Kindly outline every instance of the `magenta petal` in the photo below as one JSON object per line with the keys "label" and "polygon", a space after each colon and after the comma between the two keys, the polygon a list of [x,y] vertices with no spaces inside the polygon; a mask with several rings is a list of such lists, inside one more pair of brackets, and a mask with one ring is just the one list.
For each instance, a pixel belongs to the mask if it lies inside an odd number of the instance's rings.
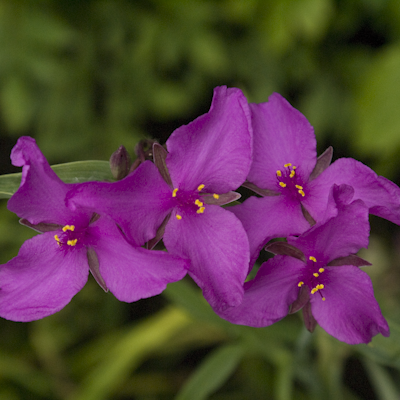
{"label": "magenta petal", "polygon": [[231,213],[217,206],[208,205],[203,214],[188,215],[179,220],[172,216],[166,228],[164,236],[164,242],[169,252],[187,258],[191,260],[190,275],[200,287],[206,300],[216,309],[220,309],[229,305],[236,306],[241,302],[243,294],[243,284],[248,271],[249,255],[248,240],[245,232],[239,220]]}
{"label": "magenta petal", "polygon": [[11,159],[14,166],[23,166],[21,184],[16,193],[12,196],[8,202],[8,209],[16,214],[21,218],[28,220],[31,224],[46,223],[67,224],[73,213],[64,206],[64,199],[67,191],[75,185],[67,185],[61,181],[50,167],[47,161],[39,149],[34,139],[29,137],[20,137],[11,154]]}
{"label": "magenta petal", "polygon": [[246,99],[239,89],[222,86],[215,88],[213,100],[209,112],[199,117],[190,123],[175,130],[166,143],[169,154],[166,161],[174,186],[184,190],[194,190],[201,184],[205,185],[205,192],[224,193],[238,188],[245,180],[249,170],[251,161],[252,131],[250,117],[250,113]]}
{"label": "magenta petal", "polygon": [[374,297],[372,284],[369,276],[358,268],[353,266],[343,266],[339,267],[326,268],[326,273],[329,274],[329,282],[325,286],[323,293],[326,300],[322,301],[320,296],[315,295],[311,296],[312,306],[312,312],[319,325],[331,335],[342,341],[350,344],[367,343],[371,341],[372,337],[380,333],[384,336],[389,336],[389,328],[387,323],[382,315],[378,304]]}
{"label": "magenta petal", "polygon": [[188,265],[188,261],[161,251],[152,251],[130,245],[113,222],[105,218],[101,218],[87,229],[93,243],[91,247],[96,253],[99,263],[99,271],[110,291],[121,301],[130,302],[160,294],[165,288],[168,283],[180,280],[185,276]]}
{"label": "magenta petal", "polygon": [[319,176],[313,181],[309,183],[309,189],[316,195],[305,200],[304,204],[309,208],[312,215],[319,219],[324,212],[326,207],[329,191],[333,184],[346,184],[351,186],[355,189],[354,199],[362,199],[369,209],[369,212],[373,214],[389,220],[400,225],[400,188],[396,185],[383,177],[379,176],[367,166],[356,160],[349,158],[341,158],[336,161]]}
{"label": "magenta petal", "polygon": [[249,239],[251,261],[249,262],[252,266],[258,257],[261,250],[271,238],[284,237],[291,235],[300,234],[310,228],[308,223],[302,213],[300,203],[291,202],[283,196],[272,196],[263,198],[251,197],[241,204],[229,208],[241,221]]}
{"label": "magenta petal", "polygon": [[89,182],[81,184],[67,194],[67,204],[73,209],[78,206],[102,215],[108,215],[119,225],[130,240],[137,245],[142,245],[156,235],[157,230],[171,209],[172,190],[162,178],[155,165],[149,161],[145,161],[134,172],[124,179],[115,183],[95,182]]}
{"label": "magenta petal", "polygon": [[274,93],[269,98],[269,102],[257,104],[250,104],[252,119],[254,140],[253,163],[248,177],[249,181],[264,189],[276,190],[276,171],[283,169],[284,164],[291,163],[297,167],[297,172],[307,181],[317,162],[316,141],[313,128],[304,116],[287,102],[281,95]]}
{"label": "magenta petal", "polygon": [[271,325],[284,317],[288,314],[290,304],[296,300],[298,291],[297,282],[298,284],[304,263],[296,259],[284,256],[276,256],[262,264],[254,279],[244,284],[245,291],[242,303],[236,307],[232,307],[216,312],[223,318],[233,323],[238,324],[256,327],[263,327]]}
{"label": "magenta petal", "polygon": [[89,272],[85,248],[73,249],[65,252],[60,249],[51,232],[47,232],[34,237],[23,244],[18,255],[7,263],[0,266],[0,316],[7,319],[26,322],[43,318],[60,310],[69,303],[73,296],[81,290],[86,283]]}
{"label": "magenta petal", "polygon": [[[323,223],[319,223],[301,236],[297,238],[288,238],[288,242],[303,251],[306,256],[315,256],[322,262],[328,263],[329,261],[355,253],[361,248],[367,248],[370,228],[368,218],[368,210],[365,204],[361,200],[357,200],[348,205],[338,203],[338,208],[337,215],[329,219]],[[335,185],[332,189],[334,195],[339,201],[341,196],[347,196],[349,186],[343,184],[339,187]]]}

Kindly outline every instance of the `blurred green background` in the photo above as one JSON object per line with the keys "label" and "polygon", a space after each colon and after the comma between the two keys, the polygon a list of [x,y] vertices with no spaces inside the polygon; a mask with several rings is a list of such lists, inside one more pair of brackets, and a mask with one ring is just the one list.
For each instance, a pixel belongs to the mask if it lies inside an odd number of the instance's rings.
{"label": "blurred green background", "polygon": [[[276,90],[303,112],[315,128],[319,153],[332,144],[336,157],[355,157],[399,184],[400,124],[400,2],[395,0],[85,0],[0,0],[0,173],[18,171],[9,164],[9,152],[20,135],[33,135],[51,163],[93,159],[105,160],[123,143],[132,154],[136,142],[148,136],[164,142],[173,130],[208,110],[215,85],[239,86],[251,102],[264,102]],[[375,293],[392,330],[391,338],[376,337],[370,345],[349,346],[334,339],[318,328],[312,335],[303,329],[300,315],[293,315],[268,328],[256,329],[232,325],[215,316],[189,279],[170,285],[163,295],[130,304],[120,303],[110,294],[105,294],[90,276],[88,284],[60,313],[36,322],[21,324],[0,319],[0,400],[78,400],[251,399],[400,400],[400,229],[373,216],[370,248],[360,255],[374,264],[366,270],[374,281]],[[20,244],[34,233],[18,224],[18,219],[6,210],[6,200],[0,203],[0,263],[16,255]]]}

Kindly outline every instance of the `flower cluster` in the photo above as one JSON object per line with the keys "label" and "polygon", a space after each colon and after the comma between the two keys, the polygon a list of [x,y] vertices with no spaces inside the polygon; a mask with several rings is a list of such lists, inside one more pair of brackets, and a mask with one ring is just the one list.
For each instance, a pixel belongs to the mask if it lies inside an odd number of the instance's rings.
{"label": "flower cluster", "polygon": [[[120,301],[131,302],[161,293],[168,283],[181,280],[187,273],[202,290],[205,298],[217,314],[233,323],[259,327],[267,326],[302,308],[306,327],[312,332],[317,323],[330,334],[347,343],[368,343],[375,334],[389,335],[389,328],[374,297],[371,280],[359,267],[371,264],[356,255],[357,251],[368,246],[369,228],[368,215],[374,214],[400,225],[400,188],[354,159],[342,158],[331,164],[332,148],[317,158],[315,133],[305,117],[278,94],[273,94],[267,103],[249,105],[241,90],[217,86],[209,112],[173,132],[163,147],[155,142],[147,156],[137,161],[131,169],[120,152],[114,153],[114,164],[121,160],[122,169],[114,173],[123,179],[114,182],[90,182],[71,184],[63,183],[52,170],[32,138],[24,137],[19,139],[11,154],[12,164],[23,167],[20,187],[8,202],[8,209],[21,217],[21,223],[42,233],[23,244],[17,256],[0,267],[0,316],[14,321],[29,321],[45,317],[62,309],[84,285],[90,272],[105,291],[110,290]],[[262,264],[253,280],[245,280],[263,248],[276,255]],[[256,193],[242,203],[226,208],[220,207],[240,198],[236,191],[242,185]],[[152,249],[162,239],[167,251]]]}

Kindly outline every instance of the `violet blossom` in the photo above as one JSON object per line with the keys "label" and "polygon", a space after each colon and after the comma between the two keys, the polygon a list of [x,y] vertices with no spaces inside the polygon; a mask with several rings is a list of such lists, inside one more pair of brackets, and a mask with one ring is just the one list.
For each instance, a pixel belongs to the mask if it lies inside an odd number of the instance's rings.
{"label": "violet blossom", "polygon": [[331,166],[332,148],[330,148],[317,159],[316,140],[312,126],[303,115],[278,94],[274,93],[266,103],[250,104],[254,137],[253,162],[245,186],[251,189],[262,197],[251,197],[241,204],[230,208],[241,221],[249,237],[251,258],[251,265],[255,262],[261,249],[270,239],[303,233],[322,217],[326,209],[329,192],[333,184],[349,184],[355,189],[355,199],[362,199],[367,206],[370,213],[400,224],[400,190],[395,184],[383,177],[379,176],[367,166],[351,158],[339,158]]}
{"label": "violet blossom", "polygon": [[313,331],[317,323],[332,336],[349,344],[368,343],[374,335],[381,334],[389,337],[389,328],[374,297],[371,279],[359,266],[370,264],[354,254],[362,247],[367,247],[369,234],[368,207],[360,200],[352,201],[354,189],[344,184],[339,187],[334,185],[327,212],[322,221],[299,237],[288,237],[287,242],[273,242],[266,248],[277,255],[262,264],[255,278],[244,285],[245,291],[244,299],[241,305],[224,310],[218,314],[233,323],[257,327],[267,326],[298,310],[303,308],[304,321],[308,330]]}
{"label": "violet blossom", "polygon": [[128,238],[135,241],[139,237],[152,245],[162,238],[169,253],[190,259],[191,263],[188,273],[201,288],[206,299],[214,307],[219,309],[240,304],[243,296],[243,283],[247,275],[249,259],[249,248],[247,236],[240,221],[230,212],[219,206],[241,197],[232,191],[238,188],[245,180],[250,168],[252,147],[252,131],[247,101],[240,89],[221,87],[216,87],[210,110],[190,123],[175,130],[166,143],[167,152],[160,144],[153,147],[155,165],[147,160],[137,168],[135,176],[130,175],[117,183],[88,183],[72,192],[69,202],[82,207],[90,207],[100,213],[105,213],[117,222]]}
{"label": "violet blossom", "polygon": [[102,288],[111,291],[119,300],[130,302],[158,294],[163,291],[168,282],[180,280],[186,273],[187,261],[163,252],[146,250],[138,247],[141,243],[130,244],[110,218],[87,209],[76,208],[72,210],[66,207],[65,200],[68,191],[81,184],[67,184],[61,181],[54,172],[32,138],[22,137],[18,141],[11,154],[12,164],[23,167],[21,186],[8,202],[8,209],[22,218],[20,222],[42,233],[23,243],[17,256],[5,264],[0,266],[0,317],[17,321],[29,321],[39,319],[61,310],[85,284],[90,270]]}

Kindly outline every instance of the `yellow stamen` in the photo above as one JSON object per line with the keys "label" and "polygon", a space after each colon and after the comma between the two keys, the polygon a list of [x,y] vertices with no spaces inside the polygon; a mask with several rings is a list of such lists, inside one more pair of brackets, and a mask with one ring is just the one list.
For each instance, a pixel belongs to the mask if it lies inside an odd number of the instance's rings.
{"label": "yellow stamen", "polygon": [[200,184],[197,189],[199,191],[200,191],[206,186],[204,184]]}
{"label": "yellow stamen", "polygon": [[205,207],[200,207],[196,212],[199,214],[204,213]]}
{"label": "yellow stamen", "polygon": [[285,164],[284,165],[285,168],[292,166],[292,164],[291,163],[287,163]]}
{"label": "yellow stamen", "polygon": [[67,241],[67,245],[74,246],[76,245],[78,239],[73,239],[75,240],[69,240]]}
{"label": "yellow stamen", "polygon": [[280,177],[282,176],[282,174],[280,170],[277,170],[276,173],[277,176]]}
{"label": "yellow stamen", "polygon": [[324,285],[323,284],[319,284],[315,287],[319,290],[324,289]]}
{"label": "yellow stamen", "polygon": [[311,294],[315,294],[318,290],[317,286],[315,289],[314,287],[311,291]]}
{"label": "yellow stamen", "polygon": [[319,271],[321,273],[325,271],[324,268],[320,268]]}
{"label": "yellow stamen", "polygon": [[203,205],[203,203],[198,199],[196,199],[195,203],[198,207],[202,207]]}
{"label": "yellow stamen", "polygon": [[292,169],[296,169],[297,167],[296,166],[292,166]]}
{"label": "yellow stamen", "polygon": [[314,277],[318,277],[320,275],[317,273],[313,273],[313,274]]}
{"label": "yellow stamen", "polygon": [[176,197],[178,189],[179,188],[176,188],[173,190],[172,197]]}
{"label": "yellow stamen", "polygon": [[298,287],[301,287],[304,283],[305,282],[301,281],[298,283]]}
{"label": "yellow stamen", "polygon": [[315,257],[314,256],[310,256],[309,259],[310,260],[314,262],[316,262],[317,261]]}
{"label": "yellow stamen", "polygon": [[179,220],[183,219],[182,218],[182,216],[178,214],[176,214],[176,218]]}
{"label": "yellow stamen", "polygon": [[290,173],[289,177],[292,178],[295,176],[295,172],[293,169]]}
{"label": "yellow stamen", "polygon": [[59,238],[58,235],[54,235],[54,237],[57,243],[61,248],[62,244],[63,243],[61,243]]}
{"label": "yellow stamen", "polygon": [[303,187],[299,185],[295,185],[296,188],[302,190],[303,188]]}
{"label": "yellow stamen", "polygon": [[283,182],[279,182],[279,184],[282,188],[286,187],[286,184]]}
{"label": "yellow stamen", "polygon": [[214,193],[213,196],[215,199],[219,199],[220,196],[219,195]]}
{"label": "yellow stamen", "polygon": [[74,225],[66,225],[62,228],[63,232],[66,232],[67,230],[74,231],[75,227]]}
{"label": "yellow stamen", "polygon": [[322,301],[325,301],[327,299],[324,297],[322,297]]}
{"label": "yellow stamen", "polygon": [[305,192],[302,190],[298,190],[298,193],[301,194],[302,197],[305,197]]}

